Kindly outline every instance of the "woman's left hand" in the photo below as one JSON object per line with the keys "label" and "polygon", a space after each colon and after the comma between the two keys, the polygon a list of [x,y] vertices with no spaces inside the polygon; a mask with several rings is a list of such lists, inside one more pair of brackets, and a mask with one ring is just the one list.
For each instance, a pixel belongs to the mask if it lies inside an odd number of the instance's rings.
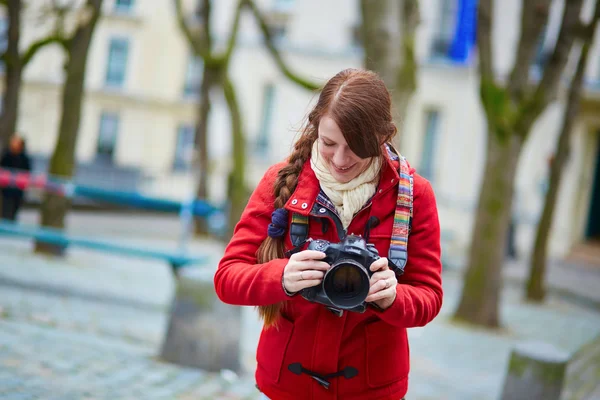
{"label": "woman's left hand", "polygon": [[388,266],[388,262],[387,258],[383,257],[371,264],[370,270],[374,272],[370,280],[370,290],[365,302],[373,302],[383,309],[386,309],[392,305],[396,297],[396,289],[397,281],[395,273]]}

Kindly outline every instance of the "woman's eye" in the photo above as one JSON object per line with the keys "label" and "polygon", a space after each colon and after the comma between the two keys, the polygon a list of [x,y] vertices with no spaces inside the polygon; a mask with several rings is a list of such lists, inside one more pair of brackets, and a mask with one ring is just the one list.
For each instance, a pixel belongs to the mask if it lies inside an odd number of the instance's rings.
{"label": "woman's eye", "polygon": [[323,141],[323,143],[326,147],[330,147],[334,145],[335,144],[331,143]]}

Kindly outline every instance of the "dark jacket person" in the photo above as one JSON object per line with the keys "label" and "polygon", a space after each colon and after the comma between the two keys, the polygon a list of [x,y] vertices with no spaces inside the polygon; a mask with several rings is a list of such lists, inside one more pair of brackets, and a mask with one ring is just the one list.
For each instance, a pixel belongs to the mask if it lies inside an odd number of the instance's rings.
{"label": "dark jacket person", "polygon": [[[0,160],[0,168],[7,169],[13,172],[22,171],[31,171],[31,166],[30,159],[26,152],[24,140],[18,136],[13,136],[10,141],[8,148],[3,154]],[[13,186],[1,188],[2,202],[2,218],[13,221],[16,220],[19,210],[23,202],[24,194],[23,190]]]}

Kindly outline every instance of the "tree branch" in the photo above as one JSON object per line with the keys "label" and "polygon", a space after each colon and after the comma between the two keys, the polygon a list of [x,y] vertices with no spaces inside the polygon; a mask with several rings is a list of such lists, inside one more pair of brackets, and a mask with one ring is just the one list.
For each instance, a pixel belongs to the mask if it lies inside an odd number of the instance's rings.
{"label": "tree branch", "polygon": [[210,52],[212,48],[213,43],[212,42],[211,25],[211,21],[212,5],[211,0],[202,0],[202,4],[200,12],[202,19],[201,21],[203,30],[203,37],[199,38],[204,41],[204,45],[208,50]]}
{"label": "tree branch", "polygon": [[54,35],[37,41],[31,44],[22,56],[21,61],[23,68],[29,63],[38,50],[42,49],[44,47],[53,43],[56,43],[60,45],[64,48],[66,48],[66,41],[61,37]]}
{"label": "tree branch", "polygon": [[516,55],[513,68],[509,78],[508,91],[513,101],[517,102],[521,101],[528,86],[529,76],[529,70],[536,53],[540,40],[545,40],[542,36],[545,26],[547,26],[551,0],[522,1],[521,25],[520,28],[521,31]]}
{"label": "tree branch", "polygon": [[182,32],[195,53],[196,54],[204,59],[205,62],[210,59],[210,49],[207,48],[201,40],[197,40],[192,33],[192,32],[186,21],[182,6],[181,0],[173,0],[175,7],[178,24]]}
{"label": "tree branch", "polygon": [[477,21],[477,44],[479,51],[479,66],[481,81],[493,84],[495,82],[493,68],[492,40],[491,36],[493,16],[493,0],[480,0],[479,3]]}
{"label": "tree branch", "polygon": [[229,62],[231,55],[235,46],[236,40],[238,34],[239,28],[240,17],[244,2],[244,0],[240,0],[237,7],[231,29],[227,47],[225,52],[222,57],[225,63]]}
{"label": "tree branch", "polygon": [[268,26],[262,14],[252,0],[244,0],[244,4],[249,8],[256,19],[262,32],[267,48],[281,72],[289,79],[295,83],[309,90],[315,90],[320,89],[321,85],[305,79],[293,73],[285,63],[274,43]]}
{"label": "tree branch", "polygon": [[556,97],[561,77],[569,57],[572,46],[577,36],[577,32],[580,21],[580,16],[583,0],[570,0],[565,2],[565,6],[561,26],[554,50],[544,70],[543,76],[535,91],[534,95],[530,101],[529,107],[538,110],[542,109]]}

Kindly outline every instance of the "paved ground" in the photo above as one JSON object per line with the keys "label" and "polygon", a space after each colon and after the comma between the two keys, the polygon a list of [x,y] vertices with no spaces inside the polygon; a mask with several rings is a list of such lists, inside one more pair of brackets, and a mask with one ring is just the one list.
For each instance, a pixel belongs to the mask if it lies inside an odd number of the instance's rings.
{"label": "paved ground", "polygon": [[[59,260],[31,255],[28,243],[0,238],[0,399],[252,399],[257,397],[251,373],[238,378],[228,373],[212,374],[163,363],[156,359],[164,335],[168,306],[173,293],[174,284],[168,268],[160,263],[105,255],[79,250],[70,251],[68,258]],[[566,297],[559,290],[542,306],[522,303],[520,290],[509,284],[504,292],[502,310],[503,330],[494,332],[457,325],[449,320],[460,293],[460,276],[452,271],[444,276],[445,302],[441,315],[427,327],[410,330],[412,372],[409,396],[411,400],[447,399],[452,400],[494,400],[498,398],[511,348],[516,342],[535,339],[548,342],[572,353],[600,334],[600,311],[594,303],[576,300],[590,297],[588,288],[600,287],[598,274],[584,275],[585,279],[572,277],[573,282],[586,281],[576,296]],[[72,230],[122,240],[143,242],[153,246],[175,246],[177,235],[177,221],[169,218],[78,215],[70,220]],[[243,353],[245,367],[251,371],[258,327],[251,308],[245,310]],[[216,242],[202,242],[191,245],[196,251],[207,250],[216,259],[222,250]],[[34,219],[26,214],[24,219]]]}

